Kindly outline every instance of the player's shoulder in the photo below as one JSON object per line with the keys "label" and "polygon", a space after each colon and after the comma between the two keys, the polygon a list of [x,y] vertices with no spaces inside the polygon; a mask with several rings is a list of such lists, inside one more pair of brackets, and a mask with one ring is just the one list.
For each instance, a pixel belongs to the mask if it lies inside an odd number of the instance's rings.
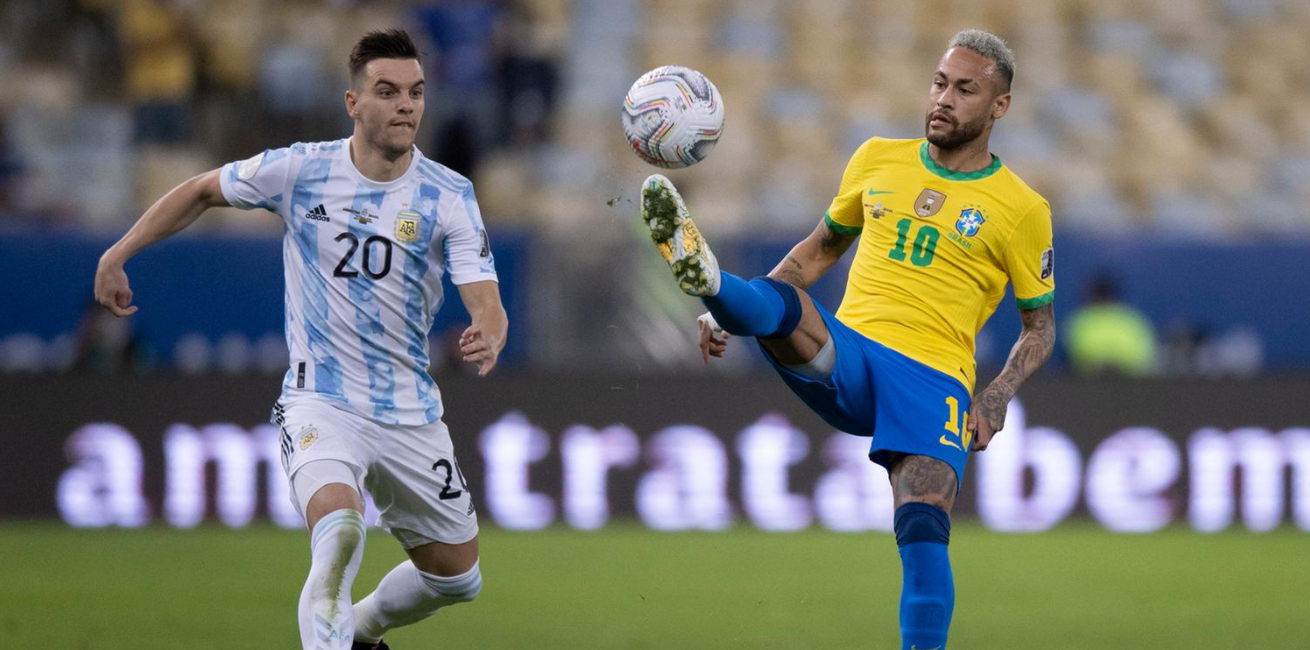
{"label": "player's shoulder", "polygon": [[258,168],[280,163],[294,167],[314,158],[329,158],[336,157],[345,145],[346,140],[318,142],[296,142],[284,147],[266,150],[256,154],[248,160],[244,161],[244,165]]}
{"label": "player's shoulder", "polygon": [[336,157],[346,145],[347,139],[316,142],[296,142],[283,149],[286,154],[294,158],[306,159]]}
{"label": "player's shoulder", "polygon": [[902,157],[906,152],[912,153],[917,152],[919,146],[923,139],[904,139],[888,138],[877,136],[871,136],[863,142],[857,150],[855,157],[872,160],[883,156],[896,157]]}
{"label": "player's shoulder", "polygon": [[425,157],[419,153],[418,172],[424,182],[434,185],[443,190],[461,194],[472,193],[472,182],[464,176],[442,164]]}
{"label": "player's shoulder", "polygon": [[1013,209],[1022,217],[1040,206],[1049,214],[1050,210],[1049,201],[1025,182],[1011,167],[1003,163],[1002,164],[996,179],[1004,184],[1008,202],[1012,205]]}

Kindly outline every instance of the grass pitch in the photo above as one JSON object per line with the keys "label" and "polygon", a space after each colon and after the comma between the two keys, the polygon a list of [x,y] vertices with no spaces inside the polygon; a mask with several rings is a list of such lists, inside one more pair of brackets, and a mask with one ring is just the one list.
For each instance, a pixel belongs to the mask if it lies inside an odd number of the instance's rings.
{"label": "grass pitch", "polygon": [[[396,649],[717,648],[899,648],[896,617],[901,572],[893,538],[888,534],[766,533],[744,528],[724,533],[654,533],[627,523],[592,533],[558,529],[525,534],[484,528],[481,553],[486,587],[478,601],[445,610],[435,618],[394,632],[387,639]],[[950,648],[1164,649],[1305,648],[1310,642],[1310,535],[1287,529],[1261,535],[1237,531],[1209,536],[1178,528],[1147,536],[1115,535],[1083,522],[1037,535],[1004,535],[962,522],[953,531],[952,558],[958,588]],[[298,648],[295,605],[308,564],[308,535],[269,527],[77,531],[55,523],[3,523],[0,530],[0,647],[71,650]],[[387,535],[373,531],[354,594],[360,598],[404,555]]]}

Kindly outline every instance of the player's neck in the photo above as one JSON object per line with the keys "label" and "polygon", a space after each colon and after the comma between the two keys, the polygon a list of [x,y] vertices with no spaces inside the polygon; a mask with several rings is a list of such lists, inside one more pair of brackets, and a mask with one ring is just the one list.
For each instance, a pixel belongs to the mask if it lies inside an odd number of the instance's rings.
{"label": "player's neck", "polygon": [[352,162],[357,170],[366,178],[372,181],[384,183],[395,180],[403,175],[408,169],[411,163],[413,155],[412,148],[393,160],[389,158],[380,151],[368,146],[360,137],[351,137],[349,151]]}
{"label": "player's neck", "polygon": [[929,156],[942,167],[952,171],[965,173],[978,171],[986,168],[992,164],[992,157],[989,151],[987,138],[979,137],[970,142],[949,150],[940,148],[933,144],[929,143]]}

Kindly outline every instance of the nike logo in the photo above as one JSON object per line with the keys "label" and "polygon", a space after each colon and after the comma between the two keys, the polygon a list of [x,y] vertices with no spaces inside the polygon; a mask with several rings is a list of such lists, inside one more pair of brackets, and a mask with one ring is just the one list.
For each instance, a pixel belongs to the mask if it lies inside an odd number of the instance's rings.
{"label": "nike logo", "polygon": [[[945,445],[950,446],[962,451],[962,449],[956,442],[949,440],[944,434],[939,438],[939,443]],[[936,650],[934,649],[926,649],[929,650]],[[913,647],[912,650],[916,650]]]}
{"label": "nike logo", "polygon": [[893,194],[896,192],[888,191],[882,191],[874,189],[870,189],[867,193],[868,196],[882,195],[885,194]]}

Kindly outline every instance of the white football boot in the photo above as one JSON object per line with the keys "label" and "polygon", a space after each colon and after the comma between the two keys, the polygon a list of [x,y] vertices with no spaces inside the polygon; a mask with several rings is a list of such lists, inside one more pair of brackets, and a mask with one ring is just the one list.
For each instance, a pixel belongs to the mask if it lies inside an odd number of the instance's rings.
{"label": "white football boot", "polygon": [[670,180],[658,173],[647,177],[642,189],[642,217],[660,254],[669,265],[682,291],[693,296],[712,296],[718,293],[720,285],[720,270],[716,259],[690,216],[682,198]]}

